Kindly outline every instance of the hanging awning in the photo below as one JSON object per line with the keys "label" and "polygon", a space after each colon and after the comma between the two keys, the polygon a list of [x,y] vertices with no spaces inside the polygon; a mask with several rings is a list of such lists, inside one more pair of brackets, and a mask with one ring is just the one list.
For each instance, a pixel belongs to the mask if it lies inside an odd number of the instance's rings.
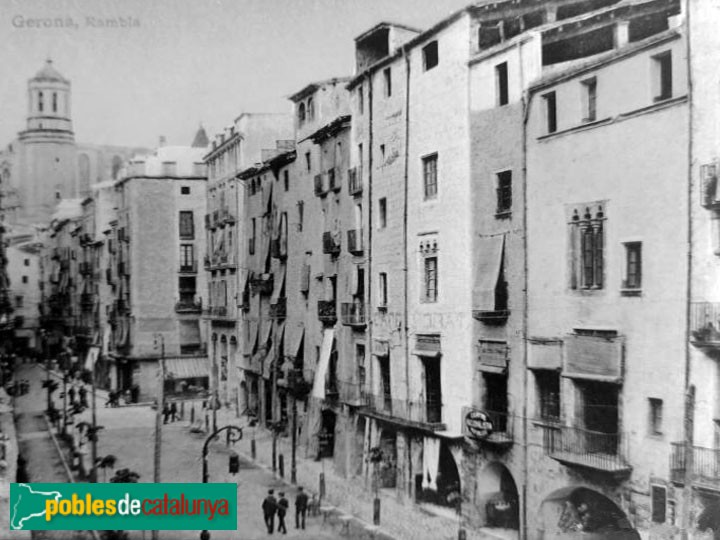
{"label": "hanging awning", "polygon": [[86,370],[93,371],[99,355],[100,350],[99,347],[91,346],[88,350],[84,367]]}
{"label": "hanging awning", "polygon": [[259,336],[258,348],[262,348],[266,347],[270,337],[272,328],[272,320],[268,319],[265,319],[261,321]]}
{"label": "hanging awning", "polygon": [[200,357],[186,357],[182,358],[165,358],[165,368],[166,378],[171,379],[184,379],[209,377],[209,364],[206,358]]}
{"label": "hanging awning", "polygon": [[304,334],[304,327],[300,326],[294,326],[286,325],[285,355],[296,358],[302,353],[300,349],[302,345]]}
{"label": "hanging awning", "polygon": [[268,214],[271,210],[270,204],[272,197],[273,181],[267,182],[263,190],[263,213],[268,212]]}
{"label": "hanging awning", "polygon": [[272,368],[275,362],[276,349],[276,345],[274,340],[268,352],[263,360],[262,369],[262,376],[266,379],[270,379],[272,375]]}
{"label": "hanging awning", "polygon": [[509,352],[507,342],[503,341],[487,340],[480,340],[477,345],[478,361],[478,370],[487,373],[503,374],[507,373]]}
{"label": "hanging awning", "polygon": [[285,265],[281,265],[278,271],[275,275],[274,282],[274,287],[270,302],[272,305],[277,304],[282,292],[284,286],[286,275],[286,269]]}
{"label": "hanging awning", "polygon": [[504,246],[504,235],[480,238],[478,247],[479,257],[477,268],[477,273],[474,291],[474,295],[476,304],[473,308],[483,311],[495,311],[495,293],[499,278]]}
{"label": "hanging awning", "polygon": [[252,354],[254,349],[258,334],[258,321],[252,321],[252,320],[248,322],[248,333],[245,350],[245,354],[250,355]]}
{"label": "hanging awning", "polygon": [[249,270],[246,268],[240,268],[239,271],[239,286],[237,295],[238,303],[240,306],[243,299],[243,295],[247,287],[249,275]]}
{"label": "hanging awning", "polygon": [[334,340],[334,329],[328,328],[323,331],[323,339],[321,347],[320,356],[317,366],[312,391],[312,397],[323,399],[325,398],[325,388],[326,376]]}
{"label": "hanging awning", "polygon": [[544,340],[528,338],[529,345],[528,364],[528,369],[547,370],[551,370],[560,371],[562,364],[562,341],[553,339]]}
{"label": "hanging awning", "polygon": [[385,357],[389,356],[390,352],[389,341],[375,338],[372,343],[372,353],[374,356]]}
{"label": "hanging awning", "polygon": [[102,352],[103,356],[107,356],[109,351],[109,347],[111,339],[112,333],[112,327],[107,323],[103,330],[102,339]]}

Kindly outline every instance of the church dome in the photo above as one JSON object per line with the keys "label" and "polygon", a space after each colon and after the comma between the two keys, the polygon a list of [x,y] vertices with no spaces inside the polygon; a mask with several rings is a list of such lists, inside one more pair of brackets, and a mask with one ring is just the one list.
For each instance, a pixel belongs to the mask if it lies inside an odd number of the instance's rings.
{"label": "church dome", "polygon": [[51,59],[48,59],[44,67],[34,76],[32,80],[37,81],[52,81],[59,82],[68,83],[68,80],[63,77],[54,67]]}

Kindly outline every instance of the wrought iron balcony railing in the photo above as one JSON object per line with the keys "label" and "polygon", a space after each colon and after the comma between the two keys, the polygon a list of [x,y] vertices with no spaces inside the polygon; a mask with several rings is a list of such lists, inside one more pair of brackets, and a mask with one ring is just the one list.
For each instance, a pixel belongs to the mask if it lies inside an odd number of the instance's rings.
{"label": "wrought iron balcony railing", "polygon": [[337,321],[336,301],[332,300],[331,301],[319,300],[317,306],[318,318],[324,325],[329,326],[334,325]]}
{"label": "wrought iron balcony railing", "polygon": [[696,346],[703,347],[720,348],[720,303],[716,302],[696,302],[691,304],[691,321],[690,325],[691,341]]}
{"label": "wrought iron balcony railing", "polygon": [[437,430],[446,429],[442,419],[442,402],[438,399],[412,400],[393,398],[389,393],[364,393],[365,405],[372,411],[380,415],[402,420],[409,425],[414,425],[428,429]]}
{"label": "wrought iron balcony railing", "polygon": [[202,303],[197,300],[181,300],[175,303],[175,313],[198,313],[202,312]]}
{"label": "wrought iron balcony railing", "polygon": [[270,319],[285,319],[286,317],[287,300],[286,297],[279,297],[276,303],[270,305],[269,313]]}
{"label": "wrought iron balcony railing", "polygon": [[[694,486],[715,491],[720,491],[720,449],[692,446],[690,449],[692,461],[691,476]],[[687,450],[684,442],[673,442],[670,462],[670,467],[671,481],[681,484],[685,484],[687,469]]]}
{"label": "wrought iron balcony railing", "polygon": [[179,273],[183,274],[187,274],[191,273],[193,274],[197,273],[198,269],[198,265],[196,260],[191,261],[180,261],[179,268]]}
{"label": "wrought iron balcony railing", "polygon": [[324,232],[322,240],[323,242],[323,254],[329,254],[335,256],[339,254],[341,250],[341,244],[340,240],[339,235],[332,232]]}
{"label": "wrought iron balcony railing", "polygon": [[350,326],[358,328],[363,328],[367,325],[365,308],[365,304],[362,302],[341,303],[341,323],[346,326]]}
{"label": "wrought iron balcony railing", "polygon": [[364,251],[363,240],[363,229],[353,229],[347,231],[348,243],[348,251],[353,254],[357,255],[361,255]]}

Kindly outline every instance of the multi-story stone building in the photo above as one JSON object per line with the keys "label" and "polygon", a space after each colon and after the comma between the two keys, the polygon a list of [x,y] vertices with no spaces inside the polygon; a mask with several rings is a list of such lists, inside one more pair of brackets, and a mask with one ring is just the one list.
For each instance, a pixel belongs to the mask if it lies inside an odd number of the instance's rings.
{"label": "multi-story stone building", "polygon": [[157,361],[163,351],[166,357],[166,391],[181,394],[207,388],[209,371],[201,322],[203,292],[207,290],[205,274],[198,270],[198,261],[205,257],[205,236],[204,225],[206,186],[205,166],[202,159],[207,150],[203,147],[167,146],[158,148],[153,154],[134,158],[123,171],[115,185],[117,214],[107,235],[108,263],[108,280],[113,288],[113,303],[108,315],[112,331],[110,354],[117,367],[117,387],[122,390],[135,388],[139,399],[155,397],[157,390]]}
{"label": "multi-story stone building", "polygon": [[289,114],[245,113],[236,118],[232,126],[216,136],[205,158],[209,177],[208,186],[206,225],[208,252],[204,262],[208,283],[208,301],[205,312],[211,369],[211,385],[220,401],[239,410],[245,399],[242,373],[240,369],[242,352],[238,323],[241,317],[238,307],[242,305],[241,292],[247,281],[247,269],[241,257],[246,251],[246,238],[244,214],[246,206],[246,196],[244,184],[237,177],[240,172],[263,160],[265,149],[276,147],[286,149],[292,146],[292,126]]}

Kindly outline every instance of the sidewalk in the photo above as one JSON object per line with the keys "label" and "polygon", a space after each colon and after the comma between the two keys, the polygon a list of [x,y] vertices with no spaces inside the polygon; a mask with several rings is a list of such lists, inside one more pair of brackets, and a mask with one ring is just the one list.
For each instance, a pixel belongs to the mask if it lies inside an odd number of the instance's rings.
{"label": "sidewalk", "polygon": [[[360,526],[373,535],[366,538],[380,538],[390,540],[454,540],[458,538],[459,521],[455,516],[435,515],[409,501],[405,503],[399,502],[394,492],[381,491],[381,524],[379,528],[372,526],[373,506],[373,494],[365,488],[363,478],[343,478],[335,473],[331,460],[317,461],[303,457],[304,451],[298,447],[297,458],[297,485],[303,485],[309,493],[318,493],[320,473],[324,473],[326,493],[322,504],[336,507],[330,518],[337,528],[347,528],[344,523],[348,519],[340,517],[343,512],[357,518],[351,529]],[[253,428],[247,427],[243,439],[237,445],[237,451],[250,459],[253,430],[256,443],[256,462],[268,468],[272,467],[272,434],[262,427]],[[289,437],[277,439],[277,455],[283,455],[285,464],[285,480],[289,482],[290,474],[291,441]],[[232,424],[243,426],[247,424],[247,417],[237,418],[233,410],[220,409],[217,416],[217,426]],[[484,540],[498,538],[485,531],[467,531],[467,540]],[[360,531],[353,530],[353,538],[359,538]]]}

